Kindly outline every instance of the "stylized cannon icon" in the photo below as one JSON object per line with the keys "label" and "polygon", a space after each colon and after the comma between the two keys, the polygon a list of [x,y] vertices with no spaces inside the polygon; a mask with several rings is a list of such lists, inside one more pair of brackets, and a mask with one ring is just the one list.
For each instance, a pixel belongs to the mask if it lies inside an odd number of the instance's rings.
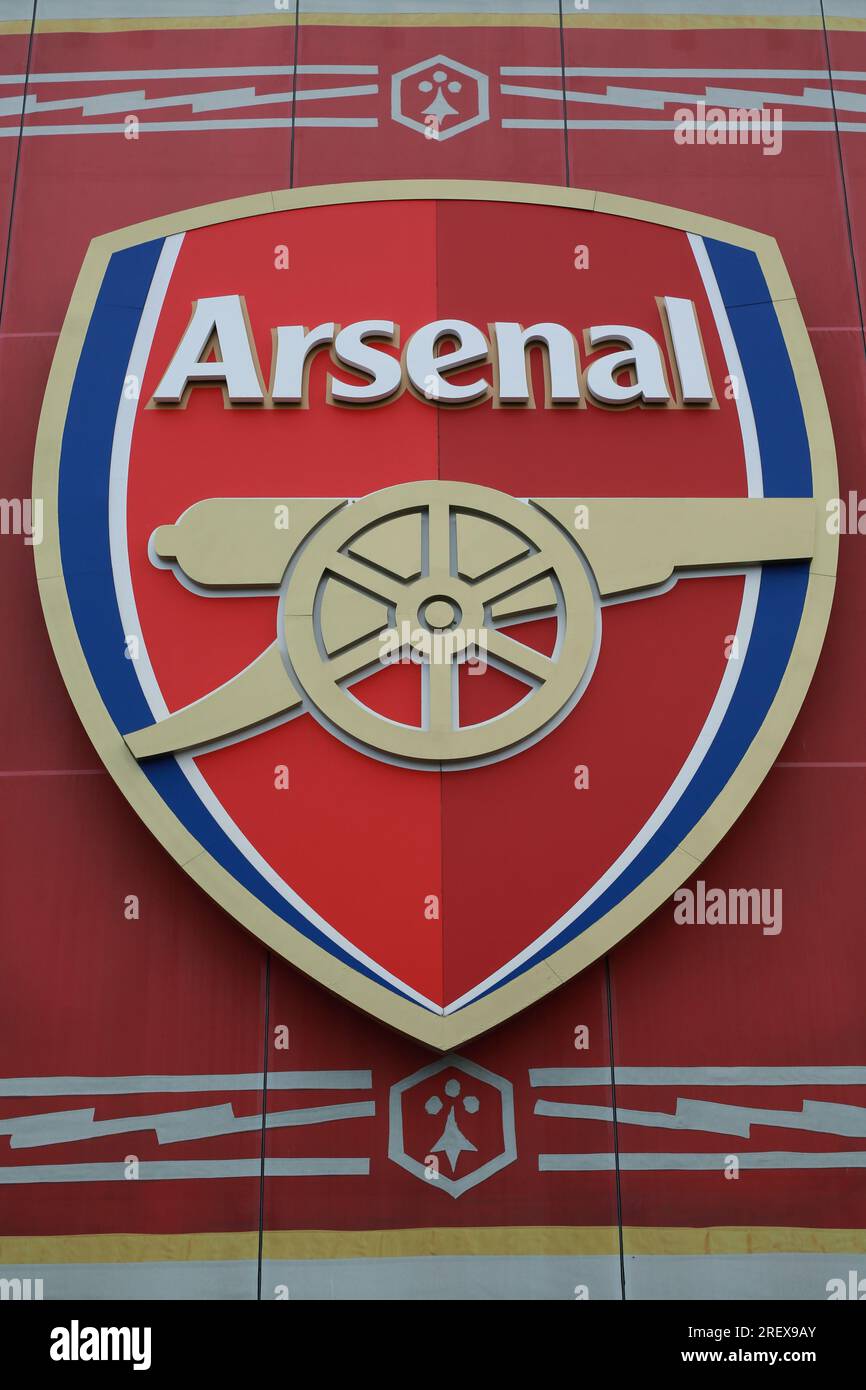
{"label": "stylized cannon icon", "polygon": [[[600,638],[602,598],[642,595],[677,572],[810,558],[814,547],[815,509],[812,499],[518,498],[479,485],[438,480],[399,484],[358,499],[212,498],[195,503],[172,525],[158,527],[151,542],[155,553],[205,592],[271,590],[280,597],[276,639],[251,665],[203,698],[125,737],[137,759],[200,747],[301,708],[365,753],[412,766],[455,769],[515,754],[542,736],[570,711],[590,677]],[[406,656],[419,661],[422,677],[421,720],[409,725],[380,714],[351,693],[355,683]],[[494,718],[461,722],[459,666],[481,657],[527,685],[526,696]],[[556,640],[548,656],[509,633],[511,624],[539,617],[555,619]]]}

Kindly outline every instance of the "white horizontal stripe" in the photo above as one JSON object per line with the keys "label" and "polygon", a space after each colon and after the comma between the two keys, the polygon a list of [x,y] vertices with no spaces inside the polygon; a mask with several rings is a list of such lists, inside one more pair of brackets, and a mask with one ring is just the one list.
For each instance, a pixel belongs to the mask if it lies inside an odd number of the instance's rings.
{"label": "white horizontal stripe", "polygon": [[[563,74],[568,77],[668,78],[672,77],[704,79],[713,78],[736,78],[741,79],[768,78],[776,80],[828,80],[828,69],[741,68],[731,69],[699,68],[582,67],[566,67]],[[564,71],[558,66],[502,66],[499,71],[501,76],[547,76],[560,79]],[[866,72],[832,70],[833,80],[866,81]]]}
{"label": "white horizontal stripe", "polygon": [[299,89],[295,91],[295,99],[299,101],[349,97],[364,95],[377,95],[379,90],[378,84],[359,84],[361,85],[313,89]]}
{"label": "white horizontal stripe", "polygon": [[[866,1067],[852,1066],[706,1066],[702,1067],[616,1066],[614,1076],[617,1086],[793,1086],[819,1086],[866,1085]],[[612,1074],[610,1067],[556,1067],[529,1069],[531,1087],[591,1086],[610,1085]]]}
{"label": "white horizontal stripe", "polygon": [[[129,90],[99,95],[87,94],[70,98],[47,101],[36,95],[27,96],[25,110],[29,116],[53,111],[81,109],[85,116],[189,106],[194,111],[200,112],[292,103],[293,99],[297,101],[327,100],[376,95],[379,89],[375,83],[346,87],[292,91],[257,93],[255,88],[230,88],[149,98],[144,89]],[[6,115],[20,109],[21,97],[0,99],[0,115]]]}
{"label": "white horizontal stripe", "polygon": [[[143,120],[139,122],[139,130],[157,133],[187,133],[235,130],[287,129],[292,125],[292,118],[277,118],[222,120],[204,119],[200,121],[156,122]],[[20,132],[25,136],[80,136],[124,133],[127,129],[126,124],[110,124],[56,126],[24,125]],[[298,117],[295,121],[295,127],[374,128],[378,126],[377,118],[348,117],[344,118]],[[0,136],[19,136],[19,127],[0,128]]]}
{"label": "white horizontal stripe", "polygon": [[[564,95],[567,102],[663,110],[666,105],[682,105],[690,107],[702,102],[709,106],[758,109],[768,105],[831,108],[834,95],[829,86],[824,89],[807,89],[801,94],[706,87],[702,92],[686,92],[637,87],[620,87],[607,85],[605,92],[594,92],[566,89]],[[502,95],[562,101],[563,88],[542,88],[502,84]],[[866,94],[848,93],[849,109],[866,110]]]}
{"label": "white horizontal stripe", "polygon": [[[834,1253],[817,1253],[800,1249],[784,1253],[773,1253],[674,1255],[629,1255],[626,1260],[626,1297],[633,1301],[649,1300],[682,1302],[709,1301],[717,1305],[721,1302],[766,1301],[803,1302],[828,1300],[828,1281],[842,1277],[847,1287],[849,1269],[862,1261],[862,1255],[853,1254],[849,1261],[841,1248]],[[850,1243],[855,1249],[859,1242],[854,1236]],[[775,1320],[761,1317],[761,1323]],[[765,1342],[758,1345],[766,1347],[772,1344]]]}
{"label": "white horizontal stripe", "polygon": [[196,78],[207,79],[222,77],[292,76],[296,71],[298,75],[378,75],[378,65],[360,64],[300,64],[295,69],[294,65],[165,69],[101,70],[80,72],[30,73],[28,78],[23,74],[0,75],[0,85],[24,84],[26,79],[29,86],[45,83],[66,84],[82,82],[162,80],[172,80]]}
{"label": "white horizontal stripe", "polygon": [[[594,1301],[621,1301],[619,1255],[574,1255],[424,1256],[323,1259],[266,1259],[262,1261],[262,1299],[271,1300],[288,1288],[292,1302],[376,1301],[572,1301],[577,1283],[586,1284]],[[626,1260],[627,1297],[631,1300],[704,1301],[826,1300],[828,1280],[846,1276],[857,1255],[849,1262],[842,1253],[787,1252],[689,1256],[629,1255]],[[7,1268],[7,1276],[43,1280],[44,1301],[256,1300],[258,1262],[239,1260],[147,1260],[121,1264],[104,1262],[26,1264]]]}
{"label": "white horizontal stripe", "polygon": [[[281,1260],[264,1258],[261,1267],[261,1298],[267,1302],[288,1291],[291,1301],[396,1301],[571,1300],[578,1280],[590,1285],[593,1301],[621,1299],[619,1256],[611,1255],[523,1256],[454,1256],[429,1254],[424,1256]],[[258,1262],[251,1260],[145,1260],[128,1263],[55,1263],[16,1265],[3,1269],[7,1277],[43,1279],[43,1299],[80,1302],[85,1300],[254,1301],[257,1296]],[[760,1263],[760,1255],[748,1258]]]}
{"label": "white horizontal stripe", "polygon": [[[538,14],[558,17],[557,0],[301,0],[300,15],[311,21],[317,14],[371,14],[382,15],[386,21],[395,14],[491,14]],[[625,8],[630,0],[625,0],[618,8]]]}
{"label": "white horizontal stripe", "polygon": [[377,118],[337,118],[296,116],[295,121],[296,128],[302,127],[313,128],[339,127],[350,128],[377,128],[379,123]]}
{"label": "white horizontal stripe", "polygon": [[[108,1136],[155,1130],[159,1144],[193,1141],[232,1134],[261,1131],[262,1114],[236,1116],[231,1104],[212,1107],[200,1107],[148,1116],[122,1117],[96,1121],[94,1109],[53,1112],[14,1118],[0,1121],[0,1133],[11,1135],[10,1147],[14,1149],[41,1147]],[[272,1129],[313,1125],[375,1115],[375,1105],[372,1100],[267,1113],[265,1128]]]}
{"label": "white horizontal stripe", "polygon": [[[776,16],[781,18],[800,17],[812,19],[820,26],[822,8],[820,0],[599,0],[593,0],[592,9],[597,14],[607,11],[616,14],[639,15],[642,19],[660,15],[672,15],[678,18],[691,15],[709,16],[722,16],[732,22],[740,18],[748,22],[760,21],[763,17]],[[862,17],[862,0],[824,0],[823,9],[825,15]],[[327,0],[304,0],[308,3],[327,5]],[[563,8],[566,13],[569,0],[563,0]]]}
{"label": "white horizontal stripe", "polygon": [[[866,1152],[807,1153],[777,1152],[743,1153],[736,1155],[741,1170],[792,1170],[855,1169],[866,1168]],[[631,1153],[619,1151],[619,1167],[621,1171],[723,1171],[730,1162],[731,1154],[687,1153]],[[573,1154],[539,1154],[538,1169],[542,1172],[589,1172],[614,1171],[614,1153]]]}
{"label": "white horizontal stripe", "polygon": [[298,75],[344,74],[364,75],[378,75],[379,71],[378,65],[328,64],[298,64],[297,70]]}
{"label": "white horizontal stripe", "polygon": [[[46,83],[61,84],[124,81],[201,79],[269,76],[314,75],[363,75],[378,76],[380,70],[378,64],[299,64],[296,70],[293,65],[184,68],[172,69],[109,69],[74,72],[31,72],[26,80],[30,86]],[[622,68],[608,67],[567,67],[565,77],[592,78],[610,78],[769,79],[777,81],[828,81],[828,69],[740,68]],[[500,77],[548,77],[561,82],[563,70],[558,66],[502,66],[499,70]],[[866,71],[832,70],[833,81],[866,82]],[[0,74],[0,85],[24,85],[25,73]]]}
{"label": "white horizontal stripe", "polygon": [[830,1104],[805,1100],[799,1112],[731,1105],[707,1101],[677,1098],[675,1113],[626,1109],[538,1100],[533,1113],[547,1117],[598,1121],[651,1128],[730,1134],[749,1139],[753,1125],[853,1137],[866,1137],[866,1109],[854,1106]]}
{"label": "white horizontal stripe", "polygon": [[[274,0],[50,0],[49,6],[42,0],[38,19],[139,18],[145,19],[197,17],[208,18],[254,16],[275,18]],[[395,14],[489,14],[490,0],[335,0],[301,0],[301,15],[310,20],[318,14],[381,14],[386,21]],[[495,11],[499,13],[557,15],[556,4],[551,0],[495,0]],[[276,11],[276,16],[289,31],[295,27],[295,0],[290,0],[289,7]],[[32,13],[32,0],[16,0],[13,17],[29,21]],[[617,9],[627,9],[630,0],[618,0]],[[788,0],[789,9],[805,0]],[[8,8],[11,0],[5,0],[4,10]]]}
{"label": "white horizontal stripe", "polygon": [[[829,85],[822,89],[804,89],[800,95],[779,92],[707,87],[705,96],[708,105],[741,108],[745,106],[754,108],[780,105],[815,107],[831,109],[833,100],[833,93]],[[852,100],[859,100],[862,105],[850,109],[866,109],[866,94],[849,94]],[[694,105],[694,96],[684,99]],[[670,100],[683,100],[680,94]]]}
{"label": "white horizontal stripe", "polygon": [[[236,1159],[172,1161],[140,1161],[137,1167],[138,1177],[136,1181],[186,1180],[260,1178],[262,1163],[257,1159]],[[0,1185],[20,1185],[44,1183],[79,1183],[129,1181],[125,1163],[121,1161],[109,1162],[9,1167],[0,1167]],[[370,1159],[361,1157],[267,1159],[265,1165],[265,1177],[350,1176],[365,1176],[369,1174]]]}
{"label": "white horizontal stripe", "polygon": [[[602,17],[606,11],[616,15],[637,15],[643,19],[658,15],[725,15],[734,18],[772,15],[820,18],[819,0],[592,0],[590,11]],[[538,14],[558,16],[556,0],[301,0],[301,14],[311,19],[318,14],[346,13],[381,14],[387,17],[393,14],[481,13]],[[826,14],[862,16],[862,0],[825,0]],[[55,3],[74,5],[87,4],[89,0],[55,0]],[[112,0],[112,9],[119,3],[145,4],[145,0]],[[566,16],[573,7],[569,0],[563,0],[562,11]],[[197,0],[183,0],[185,5]],[[196,1],[206,6],[207,0]]]}
{"label": "white horizontal stripe", "polygon": [[[51,0],[50,6],[45,6],[43,1],[43,10],[49,7],[51,19],[122,18],[131,17],[153,18],[162,17],[175,18],[197,16],[209,17],[274,14],[274,5],[266,0]],[[293,9],[285,15],[287,25],[293,25],[294,14]],[[41,11],[38,18],[48,18]]]}
{"label": "white horizontal stripe", "polygon": [[[861,112],[866,111],[866,93],[856,93],[837,88],[831,92],[827,90],[817,93],[815,89],[808,88],[804,90],[804,103],[825,106],[834,106],[838,110],[845,110]],[[805,99],[819,97],[828,99],[814,102]]]}
{"label": "white horizontal stripe", "polygon": [[[263,1085],[263,1073],[136,1075],[129,1076],[0,1078],[0,1097],[145,1094],[192,1093],[260,1090]],[[371,1089],[372,1073],[368,1070],[310,1070],[306,1071],[277,1071],[268,1073],[268,1090]]]}
{"label": "white horizontal stripe", "polygon": [[677,1116],[688,1128],[731,1133],[750,1138],[752,1125],[795,1129],[808,1132],[838,1135],[848,1137],[866,1138],[866,1109],[857,1106],[804,1100],[799,1111],[779,1111],[763,1107],[741,1107],[699,1100],[677,1100]]}
{"label": "white horizontal stripe", "polygon": [[[669,132],[679,128],[679,123],[672,120],[643,121],[639,120],[569,120],[566,125],[569,130],[608,130]],[[775,123],[775,130],[812,132],[833,131],[836,124],[831,120],[820,122],[802,122],[783,119]],[[562,129],[562,119],[535,120],[531,119],[505,118],[501,121],[504,129]],[[737,131],[741,128],[737,122],[708,122],[695,120],[692,124],[692,129],[699,130],[709,127],[715,130],[727,128]],[[866,123],[848,122],[838,122],[839,130],[843,133],[861,133],[866,131]],[[25,127],[24,134],[29,133]]]}

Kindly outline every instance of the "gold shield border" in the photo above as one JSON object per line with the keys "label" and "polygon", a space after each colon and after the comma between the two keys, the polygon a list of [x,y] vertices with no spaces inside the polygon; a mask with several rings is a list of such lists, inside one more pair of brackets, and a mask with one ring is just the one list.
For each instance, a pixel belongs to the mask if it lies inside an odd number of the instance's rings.
{"label": "gold shield border", "polygon": [[[802,704],[821,650],[834,592],[838,541],[826,528],[826,503],[838,493],[835,451],[828,409],[809,337],[776,240],[742,227],[659,204],[594,191],[505,182],[408,180],[346,184],[267,193],[220,202],[136,224],[93,239],[86,255],[55,352],[40,419],[34,463],[33,495],[44,502],[44,539],[34,550],[38,585],[48,631],[68,691],[91,740],[111,776],[152,833],[195,881],[268,947],[332,991],[391,1026],[439,1050],[451,1049],[495,1026],[540,999],[599,958],[656,910],[699,866],[745,808],[772,765]],[[812,461],[816,512],[815,549],[801,622],[786,671],[758,734],[714,803],[668,858],[637,888],[583,934],[516,979],[450,1017],[438,1016],[359,975],[271,912],[210,856],[162,801],[128,749],[103,704],[81,650],[69,605],[60,561],[57,496],[62,433],[79,356],[105,270],[112,253],[144,241],[221,222],[287,210],[363,202],[419,199],[530,203],[596,212],[664,225],[738,245],[757,254],[778,315],[800,395]]]}

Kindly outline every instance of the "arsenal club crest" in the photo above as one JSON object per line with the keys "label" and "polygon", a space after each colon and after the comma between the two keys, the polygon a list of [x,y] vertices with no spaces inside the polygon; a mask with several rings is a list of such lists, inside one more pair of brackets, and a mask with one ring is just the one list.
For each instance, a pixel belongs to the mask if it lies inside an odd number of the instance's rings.
{"label": "arsenal club crest", "polygon": [[[748,803],[792,726],[818,657],[832,598],[837,544],[825,521],[837,488],[832,435],[812,350],[779,251],[771,238],[673,209],[606,195],[525,185],[430,183],[356,185],[277,193],[194,210],[99,238],[89,249],[56,354],[40,426],[33,488],[47,520],[36,560],[47,623],[70,694],[105,765],[152,832],[215,900],[287,960],[391,1025],[445,1050],[541,998],[632,931],[693,872]],[[444,1156],[465,1137],[478,1096],[451,1076],[441,1122],[429,1107],[405,1123],[441,1127]],[[458,75],[439,64],[423,96],[456,102]]]}

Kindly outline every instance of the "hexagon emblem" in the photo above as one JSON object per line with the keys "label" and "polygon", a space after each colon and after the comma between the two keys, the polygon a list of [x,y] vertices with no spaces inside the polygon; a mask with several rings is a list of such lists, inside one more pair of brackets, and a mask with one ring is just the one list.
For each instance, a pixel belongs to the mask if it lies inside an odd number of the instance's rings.
{"label": "hexagon emblem", "polygon": [[489,120],[489,82],[485,74],[440,54],[395,73],[392,77],[391,115],[394,120],[432,139],[446,140]]}
{"label": "hexagon emblem", "polygon": [[453,1053],[434,1062],[393,1085],[390,1094],[389,1158],[408,1172],[457,1198],[516,1160],[517,1155],[512,1084],[507,1079]]}

